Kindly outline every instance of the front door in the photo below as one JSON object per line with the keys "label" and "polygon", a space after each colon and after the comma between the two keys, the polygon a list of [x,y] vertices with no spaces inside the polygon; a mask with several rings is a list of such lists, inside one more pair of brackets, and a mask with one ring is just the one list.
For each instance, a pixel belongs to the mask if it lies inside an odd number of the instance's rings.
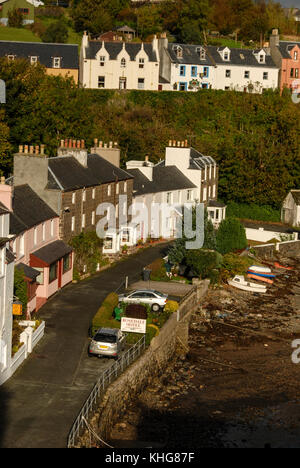
{"label": "front door", "polygon": [[63,259],[62,259],[58,261],[58,288],[59,290],[62,286],[62,265]]}
{"label": "front door", "polygon": [[119,80],[119,89],[121,90],[125,90],[126,88],[126,77],[120,77]]}

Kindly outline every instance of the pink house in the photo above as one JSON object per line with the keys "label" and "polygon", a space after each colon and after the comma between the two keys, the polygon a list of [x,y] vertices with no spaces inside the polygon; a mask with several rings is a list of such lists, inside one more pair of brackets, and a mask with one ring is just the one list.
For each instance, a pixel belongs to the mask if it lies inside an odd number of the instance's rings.
{"label": "pink house", "polygon": [[59,239],[59,216],[26,184],[14,187],[7,185],[0,185],[0,201],[11,211],[10,218],[10,245],[15,257],[16,268],[23,270],[27,282],[28,294],[27,316],[30,317],[31,312],[37,311],[47,300],[51,296],[64,286],[72,281],[73,273],[73,255],[72,248]]}
{"label": "pink house", "polygon": [[296,91],[300,92],[300,42],[290,41],[280,41],[279,36],[278,29],[274,29],[270,38],[270,47],[271,55],[275,63],[280,69],[280,88],[281,93],[285,87],[296,93]]}

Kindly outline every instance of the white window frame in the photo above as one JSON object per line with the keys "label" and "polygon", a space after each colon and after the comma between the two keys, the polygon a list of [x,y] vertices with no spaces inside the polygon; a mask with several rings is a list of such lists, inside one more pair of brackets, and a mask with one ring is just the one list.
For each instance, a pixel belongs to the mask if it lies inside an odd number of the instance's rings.
{"label": "white window frame", "polygon": [[30,60],[31,65],[33,65],[37,64],[38,60],[38,57],[36,56],[32,56],[31,55]]}
{"label": "white window frame", "polygon": [[52,61],[53,68],[57,69],[61,68],[61,57],[53,57],[53,63]]}

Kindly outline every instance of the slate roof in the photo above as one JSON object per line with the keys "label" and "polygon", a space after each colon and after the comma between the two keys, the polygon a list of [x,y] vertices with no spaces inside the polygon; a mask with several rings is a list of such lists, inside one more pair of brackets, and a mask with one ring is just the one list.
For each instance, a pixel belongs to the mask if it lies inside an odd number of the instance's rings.
{"label": "slate roof", "polygon": [[256,222],[248,220],[244,220],[242,219],[241,221],[244,226],[244,227],[248,228],[257,229],[262,228],[266,231],[276,232],[281,233],[291,234],[295,231],[293,229],[286,225],[278,223],[272,223]]}
{"label": "slate roof", "polygon": [[[50,178],[48,182],[48,188],[62,189],[64,191],[69,191],[85,187],[89,187],[105,183],[127,180],[132,178],[131,174],[115,166],[97,154],[89,154],[87,160],[87,167],[83,166],[72,156],[49,158],[49,166],[50,170],[49,174]],[[53,177],[53,173],[59,184],[59,186]]]}
{"label": "slate roof", "polygon": [[279,43],[279,50],[282,56],[282,58],[286,58],[290,60],[291,56],[289,52],[296,44],[300,49],[300,42],[281,41]]}
{"label": "slate roof", "polygon": [[[135,43],[113,42],[104,42],[104,46],[110,57],[110,60],[116,60],[119,54],[122,51],[124,44],[126,52],[129,54],[131,62],[135,60],[138,53],[142,48],[142,43]],[[88,46],[86,49],[86,59],[95,59],[96,54],[102,47],[103,42],[99,41],[89,41]],[[148,57],[150,62],[157,62],[158,58],[155,51],[153,50],[152,43],[143,43],[144,50]]]}
{"label": "slate roof", "polygon": [[[193,169],[198,170],[204,169],[206,165],[215,165],[216,161],[210,156],[205,156],[201,153],[193,148],[190,148],[190,164],[189,169]],[[163,160],[157,165],[164,166],[165,166],[165,160]]]}
{"label": "slate roof", "polygon": [[153,193],[165,192],[169,191],[187,189],[195,188],[196,186],[185,176],[182,173],[176,166],[167,166],[157,165],[153,167],[153,181],[149,180],[139,169],[131,169],[127,171],[134,177],[134,186],[133,188],[135,196]]}
{"label": "slate roof", "polygon": [[58,216],[30,187],[30,186],[26,184],[14,187],[13,198],[13,211],[10,215],[10,234],[14,234],[17,235],[41,223],[53,218],[57,218]]}
{"label": "slate roof", "polygon": [[[168,46],[168,52],[172,61],[172,62],[181,64],[202,65],[215,65],[206,51],[205,60],[201,60],[199,55],[196,50],[200,47],[204,47],[205,46],[197,45],[179,44],[170,43]],[[178,57],[174,48],[179,46],[182,50],[182,57]]]}
{"label": "slate roof", "polygon": [[296,204],[300,206],[300,190],[292,190],[291,193]]}
{"label": "slate roof", "polygon": [[74,44],[59,44],[47,43],[29,42],[7,41],[0,41],[0,57],[4,57],[9,55],[13,55],[17,58],[24,58],[29,59],[31,56],[38,57],[38,61],[47,68],[53,68],[52,59],[55,57],[61,57],[61,69],[78,69],[79,67],[78,45]]}
{"label": "slate roof", "polygon": [[50,265],[63,257],[68,254],[72,252],[73,249],[61,240],[58,240],[51,243],[32,253],[30,254],[33,256],[38,258],[43,261],[49,265]]}
{"label": "slate roof", "polygon": [[255,51],[251,49],[246,49],[230,48],[230,60],[226,61],[222,59],[221,55],[219,53],[222,49],[221,47],[213,46],[208,46],[207,49],[213,60],[217,65],[227,65],[225,66],[234,65],[252,67],[257,67],[266,68],[264,67],[273,68],[277,68],[271,56],[266,53],[265,59],[265,63],[260,63],[256,58],[254,54]]}
{"label": "slate roof", "polygon": [[32,267],[29,266],[23,263],[20,263],[15,267],[19,270],[23,271],[25,276],[26,277],[33,281],[39,276],[40,272]]}
{"label": "slate roof", "polygon": [[209,200],[208,203],[208,207],[210,207],[223,208],[227,206],[222,202],[215,200]]}

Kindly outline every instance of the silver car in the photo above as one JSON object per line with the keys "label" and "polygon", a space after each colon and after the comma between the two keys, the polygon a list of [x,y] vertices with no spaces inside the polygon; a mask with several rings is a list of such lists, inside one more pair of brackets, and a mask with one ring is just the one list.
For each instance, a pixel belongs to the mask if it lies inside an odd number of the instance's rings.
{"label": "silver car", "polygon": [[119,303],[140,304],[149,304],[154,312],[158,312],[159,310],[164,308],[167,302],[168,295],[159,292],[155,290],[145,289],[143,290],[136,290],[125,294],[119,295]]}
{"label": "silver car", "polygon": [[92,339],[88,349],[88,354],[90,357],[95,356],[102,357],[100,356],[112,357],[118,359],[120,352],[125,348],[126,336],[122,331],[118,329],[106,328],[100,328],[96,333]]}

